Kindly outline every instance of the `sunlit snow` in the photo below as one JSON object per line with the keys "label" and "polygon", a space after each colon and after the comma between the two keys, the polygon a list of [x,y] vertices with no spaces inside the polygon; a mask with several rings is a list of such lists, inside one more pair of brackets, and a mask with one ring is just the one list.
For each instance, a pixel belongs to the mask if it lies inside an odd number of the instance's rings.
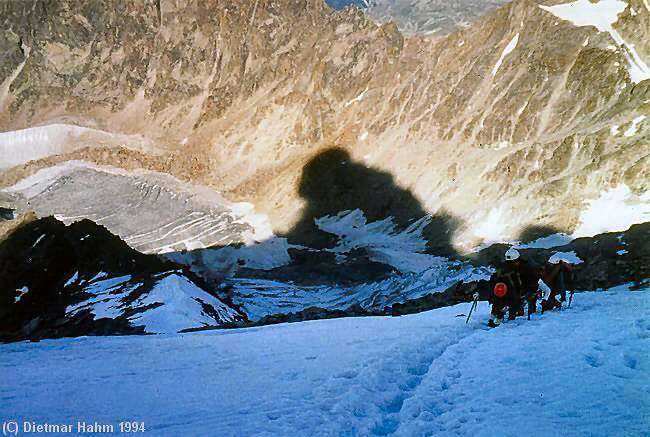
{"label": "sunlit snow", "polygon": [[632,124],[631,125],[623,134],[624,136],[629,137],[630,137],[636,134],[637,130],[637,125],[647,117],[644,115],[640,115],[632,120]]}
{"label": "sunlit snow", "polygon": [[516,247],[524,249],[539,248],[551,248],[566,245],[576,238],[587,237],[592,237],[601,233],[621,231],[627,230],[630,226],[650,221],[650,191],[638,196],[632,193],[626,184],[621,184],[610,190],[602,192],[598,198],[585,201],[586,208],[582,212],[579,219],[579,224],[572,234],[558,233],[543,237],[524,244],[515,241]]}
{"label": "sunlit snow", "polygon": [[495,65],[492,70],[492,75],[495,76],[504,59],[507,55],[515,49],[518,43],[519,33],[517,32],[504,49]]}
{"label": "sunlit snow", "polygon": [[631,225],[650,221],[650,192],[642,196],[635,196],[626,184],[621,184],[611,190],[601,193],[599,198],[587,202],[588,207],[582,213],[580,217],[580,224],[574,232],[572,237],[590,237],[601,233],[627,230]]}
{"label": "sunlit snow", "polygon": [[639,55],[632,44],[628,44],[612,26],[618,20],[618,16],[626,9],[627,5],[625,2],[618,0],[602,0],[593,4],[590,0],[578,0],[573,2],[551,6],[538,5],[539,7],[564,20],[572,22],[576,26],[594,26],[601,32],[605,32],[609,33],[617,45],[623,47],[623,53],[628,63],[628,71],[631,79],[634,83],[638,83],[642,81],[650,78],[650,68]]}
{"label": "sunlit snow", "polygon": [[483,239],[483,243],[481,247],[484,247],[493,243],[501,242],[505,240],[505,232],[507,228],[507,224],[502,215],[503,213],[501,209],[496,208],[491,210],[485,219],[481,223],[475,231],[474,235],[479,238]]}
{"label": "sunlit snow", "polygon": [[557,252],[552,255],[548,260],[548,262],[555,264],[562,261],[576,265],[583,263],[583,260],[578,257],[574,250],[570,252]]}

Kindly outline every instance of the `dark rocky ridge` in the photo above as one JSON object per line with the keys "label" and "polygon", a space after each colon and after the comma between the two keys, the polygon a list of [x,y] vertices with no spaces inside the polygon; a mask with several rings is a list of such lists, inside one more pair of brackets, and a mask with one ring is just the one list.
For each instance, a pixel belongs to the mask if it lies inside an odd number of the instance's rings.
{"label": "dark rocky ridge", "polygon": [[132,249],[118,237],[110,233],[103,227],[88,220],[83,220],[67,226],[52,217],[36,220],[29,220],[19,225],[0,242],[0,341],[32,340],[85,335],[115,335],[144,333],[144,328],[127,320],[133,315],[160,305],[154,304],[137,308],[126,308],[120,316],[113,318],[95,318],[90,309],[83,309],[71,316],[65,309],[93,297],[83,290],[95,277],[118,277],[128,275],[132,278],[120,288],[134,286],[132,291],[123,301],[129,303],[148,293],[157,281],[172,273],[181,273],[205,290],[211,290],[206,284],[189,272],[184,272],[176,265],[163,261],[155,256],[142,254]]}
{"label": "dark rocky ridge", "polygon": [[[0,341],[34,340],[69,336],[143,334],[144,328],[133,324],[127,319],[134,314],[128,311],[115,319],[101,318],[96,320],[90,310],[82,310],[70,318],[65,309],[90,297],[83,290],[88,281],[100,272],[109,272],[110,276],[132,275],[129,284],[141,282],[128,297],[131,302],[147,292],[158,278],[171,272],[179,272],[179,266],[150,255],[144,255],[128,247],[125,243],[102,227],[85,219],[67,227],[53,217],[37,220],[32,218],[17,226],[0,244]],[[541,264],[553,253],[560,251],[574,251],[585,262],[576,267],[574,275],[577,291],[596,290],[633,282],[636,287],[647,287],[650,280],[650,222],[633,226],[625,232],[603,234],[592,238],[580,238],[565,246],[548,249],[521,249],[523,256]],[[382,308],[363,308],[357,305],[333,310],[314,307],[286,314],[272,314],[250,323],[241,309],[239,321],[221,323],[201,328],[190,328],[185,331],[221,328],[237,328],[298,321],[361,316],[400,316],[469,301],[473,292],[478,289],[484,299],[491,288],[488,281],[466,283],[459,282],[441,293],[434,293]],[[478,253],[473,261],[477,265],[498,265],[507,247],[503,245],[494,245]],[[184,275],[206,290],[211,288],[190,272],[184,271]],[[219,298],[231,307],[236,307],[229,300],[227,286],[219,292]],[[283,271],[275,271],[274,279],[283,281]],[[76,272],[79,278],[65,285]],[[308,274],[309,267],[303,267],[303,273]],[[21,294],[22,288],[27,286],[28,292]],[[616,253],[622,250],[628,251],[622,254]]]}

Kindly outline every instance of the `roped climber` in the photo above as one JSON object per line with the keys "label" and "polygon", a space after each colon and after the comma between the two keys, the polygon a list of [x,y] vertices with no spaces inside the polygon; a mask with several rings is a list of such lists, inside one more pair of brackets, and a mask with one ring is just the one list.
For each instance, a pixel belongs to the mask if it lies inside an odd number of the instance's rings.
{"label": "roped climber", "polygon": [[524,302],[528,303],[528,316],[536,311],[536,304],[539,290],[543,296],[549,295],[553,292],[541,277],[541,269],[521,257],[519,251],[511,247],[505,252],[505,262],[498,270],[491,283],[493,284],[492,309],[488,326],[496,326],[500,324],[503,318],[506,306],[508,308],[509,320],[514,320],[517,315],[523,315]]}

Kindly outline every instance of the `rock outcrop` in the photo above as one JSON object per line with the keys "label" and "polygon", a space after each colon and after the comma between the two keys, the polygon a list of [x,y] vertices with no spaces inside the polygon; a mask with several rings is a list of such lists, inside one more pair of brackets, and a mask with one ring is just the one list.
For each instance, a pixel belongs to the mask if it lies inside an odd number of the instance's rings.
{"label": "rock outcrop", "polygon": [[111,335],[174,332],[185,329],[247,320],[245,316],[236,308],[213,294],[205,283],[190,273],[150,255],[144,255],[130,248],[121,240],[93,222],[85,220],[67,226],[53,218],[25,217],[17,220],[16,225],[0,238],[0,341],[32,340],[85,335]]}

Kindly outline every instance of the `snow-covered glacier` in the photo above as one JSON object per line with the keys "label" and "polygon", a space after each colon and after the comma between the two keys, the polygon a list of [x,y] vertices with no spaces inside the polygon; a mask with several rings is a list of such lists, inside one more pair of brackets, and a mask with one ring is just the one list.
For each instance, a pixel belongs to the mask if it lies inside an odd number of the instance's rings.
{"label": "snow-covered glacier", "polygon": [[519,435],[530,432],[539,435],[645,435],[650,414],[650,289],[631,291],[625,286],[605,291],[576,294],[570,308],[508,323],[492,331],[483,326],[490,308],[481,302],[469,323],[465,323],[469,303],[409,316],[352,318],[231,330],[154,336],[77,338],[0,345],[0,417],[37,423],[116,422],[126,420],[144,422],[147,431],[156,435]]}

